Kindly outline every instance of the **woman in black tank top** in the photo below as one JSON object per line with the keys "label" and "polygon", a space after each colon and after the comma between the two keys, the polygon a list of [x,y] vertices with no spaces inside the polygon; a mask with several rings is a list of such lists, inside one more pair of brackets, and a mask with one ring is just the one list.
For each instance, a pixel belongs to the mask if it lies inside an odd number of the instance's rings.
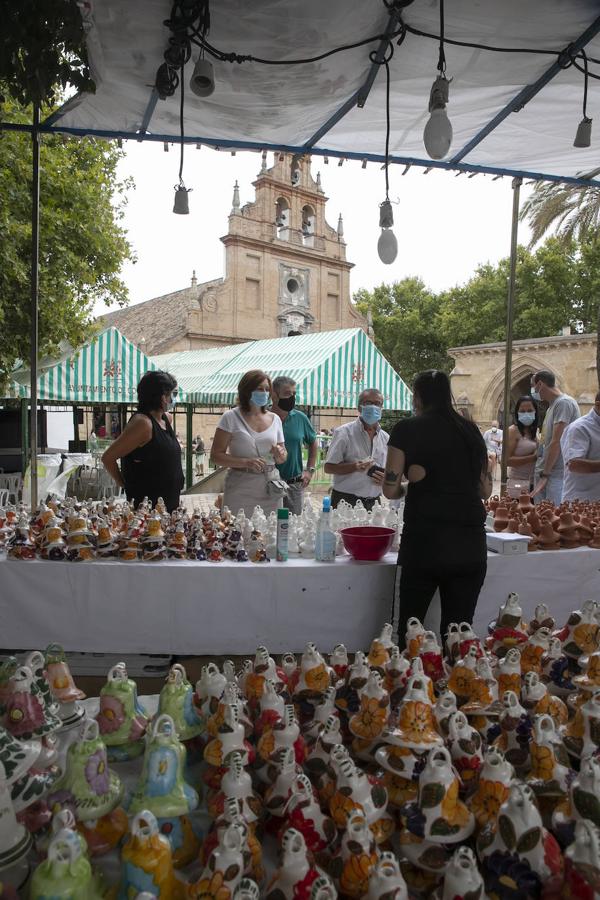
{"label": "woman in black tank top", "polygon": [[[102,461],[105,467],[117,484],[125,489],[128,500],[132,500],[136,507],[147,496],[153,506],[161,496],[169,513],[179,505],[180,492],[184,482],[181,460],[181,448],[172,428],[168,411],[176,400],[177,383],[174,377],[168,373],[160,371],[148,371],[138,383],[138,411],[131,418],[123,432],[103,454]],[[119,469],[118,459],[123,460]]]}

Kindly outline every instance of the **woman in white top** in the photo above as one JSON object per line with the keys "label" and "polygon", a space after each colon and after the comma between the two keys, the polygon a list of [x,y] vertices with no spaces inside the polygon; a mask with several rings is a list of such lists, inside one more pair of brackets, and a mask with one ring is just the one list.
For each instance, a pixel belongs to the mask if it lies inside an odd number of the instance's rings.
{"label": "woman in white top", "polygon": [[508,445],[507,462],[508,468],[507,495],[512,498],[518,498],[522,492],[530,493],[533,488],[535,462],[537,458],[537,443],[538,413],[536,404],[530,396],[521,396],[516,403],[514,413],[514,423],[510,427],[508,433]]}
{"label": "woman in white top", "polygon": [[238,385],[238,406],[223,414],[218,424],[211,449],[211,459],[215,464],[229,469],[226,477],[223,502],[235,516],[243,508],[248,518],[252,514],[254,507],[259,504],[267,514],[281,507],[283,496],[269,487],[269,482],[279,478],[276,466],[287,459],[281,418],[265,409],[270,399],[271,383],[270,377],[260,370],[252,370],[244,374]]}

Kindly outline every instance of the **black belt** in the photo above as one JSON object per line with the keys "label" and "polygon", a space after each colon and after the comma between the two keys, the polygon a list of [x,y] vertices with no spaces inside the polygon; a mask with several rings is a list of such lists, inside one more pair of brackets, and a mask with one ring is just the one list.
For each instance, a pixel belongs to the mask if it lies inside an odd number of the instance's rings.
{"label": "black belt", "polygon": [[287,484],[290,485],[298,483],[302,481],[304,476],[300,475],[295,477],[286,479]]}

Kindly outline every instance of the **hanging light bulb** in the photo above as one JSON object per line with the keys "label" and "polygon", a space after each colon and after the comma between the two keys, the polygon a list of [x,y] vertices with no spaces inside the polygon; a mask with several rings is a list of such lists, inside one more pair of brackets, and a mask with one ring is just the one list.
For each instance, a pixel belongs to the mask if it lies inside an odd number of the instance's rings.
{"label": "hanging light bulb", "polygon": [[210,61],[205,59],[202,54],[195,64],[193,73],[190,80],[190,87],[193,93],[198,96],[205,97],[209,96],[214,92],[215,84],[214,69]]}
{"label": "hanging light bulb", "polygon": [[179,184],[175,186],[175,195],[174,200],[173,213],[178,214],[189,214],[189,203],[188,194],[193,189],[187,189],[181,181]]}
{"label": "hanging light bulb", "polygon": [[591,137],[592,119],[587,116],[588,72],[588,60],[584,50],[582,51],[584,64],[584,83],[583,106],[583,116],[578,126],[575,138],[573,144],[574,148],[589,148],[591,145]]}
{"label": "hanging light bulb", "polygon": [[441,75],[435,79],[431,89],[429,105],[430,116],[424,130],[423,138],[426,151],[430,158],[438,160],[446,156],[451,146],[453,134],[452,126],[447,116],[446,107],[449,97],[449,81],[445,76]]}
{"label": "hanging light bulb", "polygon": [[386,198],[380,205],[380,212],[379,225],[382,230],[378,241],[377,248],[379,257],[382,262],[387,265],[391,264],[395,261],[398,251],[398,245],[396,237],[392,229],[393,223],[393,213],[390,199]]}

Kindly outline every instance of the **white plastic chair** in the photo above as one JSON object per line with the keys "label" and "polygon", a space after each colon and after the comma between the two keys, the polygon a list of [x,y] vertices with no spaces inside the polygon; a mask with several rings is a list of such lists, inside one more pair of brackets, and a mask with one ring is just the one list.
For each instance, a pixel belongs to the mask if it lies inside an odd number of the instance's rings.
{"label": "white plastic chair", "polygon": [[0,508],[4,508],[8,505],[9,499],[9,493],[8,489],[0,489]]}
{"label": "white plastic chair", "polygon": [[2,474],[0,477],[0,489],[8,490],[9,497],[9,501],[15,505],[19,502],[22,485],[22,478],[20,474]]}

